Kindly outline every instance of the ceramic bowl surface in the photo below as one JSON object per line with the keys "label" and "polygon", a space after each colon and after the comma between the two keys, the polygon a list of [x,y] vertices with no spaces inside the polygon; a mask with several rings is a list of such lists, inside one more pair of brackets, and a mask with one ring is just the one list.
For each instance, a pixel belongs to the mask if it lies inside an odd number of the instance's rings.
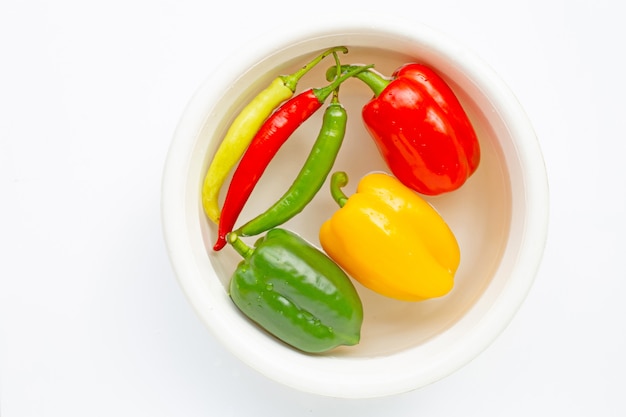
{"label": "ceramic bowl surface", "polygon": [[[531,124],[513,94],[492,69],[461,44],[425,26],[372,16],[305,23],[277,29],[275,33],[258,39],[228,59],[196,92],[183,114],[169,151],[163,178],[162,210],[164,234],[173,267],[186,296],[210,331],[237,357],[269,378],[299,390],[323,395],[351,398],[378,397],[413,390],[440,379],[460,368],[487,347],[511,320],[531,286],[542,255],[547,229],[548,207],[546,175],[541,152]],[[462,256],[453,291],[443,298],[417,303],[402,302],[385,298],[355,283],[365,307],[361,341],[356,347],[342,347],[322,355],[306,355],[287,346],[262,331],[239,312],[227,295],[227,283],[241,258],[231,247],[213,253],[217,227],[206,218],[201,207],[201,187],[208,164],[234,116],[250,99],[278,75],[290,73],[323,50],[340,44],[349,48],[349,54],[339,56],[344,63],[373,63],[378,72],[388,75],[405,62],[422,62],[436,69],[453,88],[473,122],[480,141],[482,157],[478,170],[459,191],[435,197],[425,197],[442,215],[458,238]],[[362,123],[360,107],[373,97],[370,89],[354,78],[343,84],[339,96],[349,115],[347,134],[334,167],[347,172],[352,180],[344,190],[350,196],[361,177],[372,171],[389,172]],[[285,192],[299,171],[320,128],[323,109],[305,122],[279,151],[255,189],[239,219],[246,221],[265,210]],[[285,225],[319,247],[318,228],[337,209],[326,184],[305,210]],[[334,62],[329,58],[301,80],[298,90],[325,85],[324,71]]]}

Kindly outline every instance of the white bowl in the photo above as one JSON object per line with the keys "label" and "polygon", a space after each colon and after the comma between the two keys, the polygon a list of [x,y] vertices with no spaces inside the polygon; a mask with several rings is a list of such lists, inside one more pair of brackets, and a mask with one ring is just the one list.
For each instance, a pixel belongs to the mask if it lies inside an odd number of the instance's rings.
{"label": "white bowl", "polygon": [[[532,284],[542,256],[547,231],[548,197],[546,174],[540,149],[531,125],[514,96],[493,71],[466,48],[427,27],[379,16],[358,16],[346,20],[329,18],[282,28],[254,42],[227,60],[199,89],[184,112],[169,151],[163,178],[162,207],[164,234],[173,267],[185,294],[201,319],[224,346],[245,363],[272,379],[302,391],[329,396],[351,398],[379,397],[413,390],[445,377],[471,360],[491,343],[515,315]],[[217,253],[212,251],[217,229],[203,214],[200,197],[203,178],[211,157],[234,115],[257,92],[278,75],[289,73],[325,48],[346,45],[351,51],[340,57],[344,63],[374,63],[378,71],[388,75],[404,62],[419,61],[434,67],[449,82],[464,105],[479,135],[483,158],[478,170],[461,189],[443,196],[427,198],[441,213],[459,240],[462,257],[453,292],[439,299],[416,303],[393,301],[355,284],[364,302],[364,319],[360,345],[340,348],[323,355],[306,355],[285,345],[255,326],[238,311],[226,293],[227,283],[241,258],[230,246]],[[334,169],[347,171],[352,181],[345,190],[349,196],[360,178],[370,171],[387,169],[363,126],[359,109],[373,96],[370,90],[356,78],[343,84],[339,97],[349,113],[348,132]],[[240,218],[244,222],[268,207],[291,185],[320,127],[322,109],[301,127],[281,149],[255,189]],[[300,215],[284,225],[319,247],[318,228],[337,208],[326,186]],[[299,90],[326,85],[323,72],[334,63],[330,57],[300,82]]]}

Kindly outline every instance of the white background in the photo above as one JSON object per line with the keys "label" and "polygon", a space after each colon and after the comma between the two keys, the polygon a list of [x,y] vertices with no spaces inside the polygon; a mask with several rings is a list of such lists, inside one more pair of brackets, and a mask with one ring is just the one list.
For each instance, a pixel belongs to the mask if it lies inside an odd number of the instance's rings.
{"label": "white background", "polygon": [[[190,0],[113,0],[98,2],[71,0],[0,0],[0,416],[5,417],[32,416],[362,416],[626,416],[626,238],[626,134],[625,8],[619,0],[462,0],[386,2],[363,0],[268,1],[243,3]],[[465,43],[493,67],[517,95],[535,127],[544,154],[551,190],[550,230],[543,263],[525,304],[505,332],[482,355],[450,377],[417,391],[393,397],[365,400],[343,400],[304,394],[267,380],[226,352],[200,323],[180,290],[167,258],[161,231],[159,203],[161,174],[172,133],[191,95],[230,52],[275,28],[275,22],[303,19],[323,19],[326,14],[349,14],[356,10],[379,10],[430,26]]]}

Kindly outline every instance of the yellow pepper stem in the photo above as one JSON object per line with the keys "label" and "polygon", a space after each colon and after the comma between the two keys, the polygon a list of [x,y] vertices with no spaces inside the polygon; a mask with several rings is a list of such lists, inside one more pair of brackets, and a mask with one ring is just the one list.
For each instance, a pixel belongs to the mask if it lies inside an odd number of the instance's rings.
{"label": "yellow pepper stem", "polygon": [[330,188],[332,197],[337,203],[341,208],[345,205],[348,200],[348,198],[342,190],[348,183],[348,176],[346,172],[342,171],[338,171],[333,173],[331,177]]}

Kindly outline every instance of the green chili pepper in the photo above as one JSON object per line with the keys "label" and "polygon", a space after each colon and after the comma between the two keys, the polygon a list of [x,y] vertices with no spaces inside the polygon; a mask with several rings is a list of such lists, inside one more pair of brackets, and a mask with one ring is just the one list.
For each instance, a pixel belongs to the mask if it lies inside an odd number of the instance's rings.
{"label": "green chili pepper", "polygon": [[206,215],[215,223],[219,223],[220,211],[218,200],[221,188],[231,170],[240,158],[254,136],[268,116],[284,101],[290,98],[294,93],[300,79],[323,59],[327,56],[339,50],[346,54],[348,49],[342,46],[329,49],[318,56],[293,74],[280,76],[248,103],[233,121],[213,158],[205,176],[202,192],[202,202]]}
{"label": "green chili pepper", "polygon": [[345,135],[347,122],[347,112],[338,99],[338,89],[334,91],[332,102],[325,111],[322,126],[318,136],[306,161],[295,180],[288,190],[276,203],[263,213],[240,227],[236,232],[239,236],[254,236],[284,223],[302,211],[318,192],[322,186],[333,166]]}
{"label": "green chili pepper", "polygon": [[356,345],[360,340],[360,333],[363,317],[363,311],[361,301],[350,279],[329,257],[289,230],[275,228],[257,241],[253,249],[248,246],[234,233],[228,234],[228,241],[244,258],[232,276],[229,288],[231,299],[244,314],[274,336],[297,349],[311,353],[320,353],[342,345]]}

